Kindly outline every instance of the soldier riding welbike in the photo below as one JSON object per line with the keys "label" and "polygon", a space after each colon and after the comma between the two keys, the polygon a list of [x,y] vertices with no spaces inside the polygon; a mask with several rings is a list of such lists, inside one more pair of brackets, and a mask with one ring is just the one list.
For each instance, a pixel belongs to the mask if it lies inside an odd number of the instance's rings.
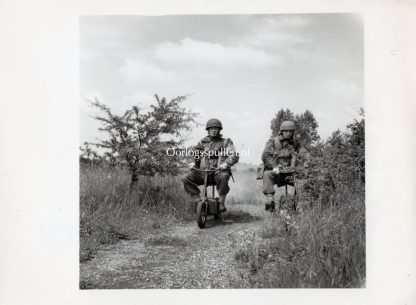
{"label": "soldier riding welbike", "polygon": [[[294,135],[296,127],[293,121],[284,121],[281,125],[277,136],[272,138],[267,142],[262,155],[263,164],[258,170],[258,175],[257,179],[263,179],[263,192],[267,198],[267,202],[265,205],[266,211],[275,212],[275,201],[274,197],[275,193],[274,184],[278,187],[285,186],[287,195],[288,185],[293,196],[296,191],[293,177],[298,155],[300,153],[308,154],[306,151],[301,145]],[[303,165],[307,168],[307,162]],[[295,205],[293,209],[297,209]]]}
{"label": "soldier riding welbike", "polygon": [[[201,199],[198,186],[205,184],[205,180],[208,179],[208,185],[216,185],[219,197],[218,201],[218,206],[219,212],[226,212],[225,201],[226,197],[230,189],[228,183],[229,179],[232,175],[231,170],[231,166],[238,162],[239,158],[232,141],[228,138],[224,138],[220,133],[223,128],[221,122],[217,119],[209,119],[205,127],[209,134],[201,140],[194,148],[194,160],[189,165],[190,168],[195,168],[200,170],[194,170],[188,173],[181,178],[186,192],[191,196],[192,201],[196,206]],[[198,171],[206,169],[210,172]]]}

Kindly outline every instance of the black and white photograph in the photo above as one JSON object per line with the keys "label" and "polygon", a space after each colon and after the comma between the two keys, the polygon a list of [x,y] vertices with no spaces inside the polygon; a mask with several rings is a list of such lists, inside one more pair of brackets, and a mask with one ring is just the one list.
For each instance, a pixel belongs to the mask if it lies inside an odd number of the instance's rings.
{"label": "black and white photograph", "polygon": [[364,288],[366,280],[365,183],[365,111],[363,101],[364,36],[362,15],[358,14],[256,14],[248,15],[93,16],[80,16],[80,95],[80,289],[191,288]]}
{"label": "black and white photograph", "polygon": [[377,305],[416,304],[416,151],[415,56],[416,2],[407,0],[316,0],[302,1],[264,0],[252,1],[182,0],[56,1],[2,0],[0,6],[0,305],[81,305],[192,304]]}

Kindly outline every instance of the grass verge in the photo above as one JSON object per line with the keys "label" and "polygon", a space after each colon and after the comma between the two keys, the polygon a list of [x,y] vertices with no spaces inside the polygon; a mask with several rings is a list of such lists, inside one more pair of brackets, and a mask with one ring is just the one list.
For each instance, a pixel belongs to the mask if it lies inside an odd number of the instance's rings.
{"label": "grass verge", "polygon": [[125,170],[118,168],[103,168],[97,167],[93,168],[86,166],[80,168],[80,260],[84,261],[94,256],[95,252],[101,244],[109,244],[114,243],[121,239],[142,239],[153,231],[170,225],[178,221],[188,220],[193,218],[188,209],[189,200],[182,190],[182,184],[178,177],[141,177],[133,191],[129,189],[129,175]]}
{"label": "grass verge", "polygon": [[284,210],[276,214],[270,214],[265,220],[260,231],[259,238],[241,247],[236,249],[234,257],[241,269],[241,276],[234,285],[239,287],[254,288],[340,288],[363,287],[365,283],[365,210],[363,194],[356,193],[349,191],[338,198],[343,198],[335,207],[323,209],[318,205],[307,208],[303,211],[295,213]]}

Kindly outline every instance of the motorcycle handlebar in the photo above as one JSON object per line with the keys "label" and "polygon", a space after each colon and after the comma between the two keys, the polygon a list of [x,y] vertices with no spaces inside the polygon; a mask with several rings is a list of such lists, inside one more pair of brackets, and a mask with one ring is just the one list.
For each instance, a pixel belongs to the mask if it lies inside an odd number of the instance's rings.
{"label": "motorcycle handlebar", "polygon": [[196,171],[210,173],[222,170],[223,169],[218,168],[214,169],[200,169],[193,167],[192,166],[191,170],[195,170]]}

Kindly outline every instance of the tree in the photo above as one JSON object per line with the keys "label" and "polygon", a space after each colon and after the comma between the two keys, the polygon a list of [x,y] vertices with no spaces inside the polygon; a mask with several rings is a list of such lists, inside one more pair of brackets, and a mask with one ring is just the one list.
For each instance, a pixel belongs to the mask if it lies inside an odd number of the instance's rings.
{"label": "tree", "polygon": [[[337,181],[343,181],[347,184],[351,184],[354,180],[360,179],[362,183],[365,183],[365,127],[364,112],[362,108],[359,113],[362,119],[358,120],[354,119],[353,123],[347,125],[347,132],[342,132],[339,130],[335,131],[327,140],[325,144],[325,166],[331,169],[332,174]],[[348,183],[344,181],[349,181]]]}
{"label": "tree", "polygon": [[359,121],[355,119],[354,118],[354,122],[348,125],[347,128],[350,129],[351,133],[349,140],[351,144],[356,146],[358,147],[362,147],[364,146],[365,138],[365,120],[364,118],[365,116],[363,108],[360,108],[359,112],[358,112],[361,118]]}
{"label": "tree", "polygon": [[361,118],[359,121],[355,119],[353,123],[349,124],[347,127],[351,132],[348,136],[348,142],[351,147],[351,153],[356,170],[359,176],[364,183],[365,179],[365,118],[364,109],[360,107],[359,114]]}
{"label": "tree", "polygon": [[318,126],[319,126],[314,116],[310,110],[306,110],[303,114],[297,115],[295,117],[295,123],[297,127],[297,134],[302,144],[307,148],[311,146],[316,145],[320,139],[320,137],[317,131]]}
{"label": "tree", "polygon": [[326,143],[328,148],[332,148],[332,150],[342,153],[346,148],[346,144],[345,134],[343,133],[338,129],[332,133],[330,137],[326,140]]}
{"label": "tree", "polygon": [[107,139],[98,139],[99,143],[89,143],[105,150],[105,158],[112,163],[117,162],[127,166],[131,174],[131,188],[137,183],[139,175],[152,176],[156,174],[164,175],[169,174],[173,175],[177,174],[182,161],[179,155],[167,156],[167,148],[178,148],[183,144],[184,140],[183,132],[190,131],[196,122],[195,119],[198,114],[187,110],[180,105],[186,98],[186,96],[179,96],[169,101],[155,94],[155,104],[151,106],[151,110],[145,111],[138,106],[134,106],[130,109],[126,110],[124,114],[120,116],[112,113],[111,109],[107,105],[100,103],[97,99],[90,101],[92,106],[99,110],[103,114],[93,117],[103,125],[98,129],[108,135]]}

